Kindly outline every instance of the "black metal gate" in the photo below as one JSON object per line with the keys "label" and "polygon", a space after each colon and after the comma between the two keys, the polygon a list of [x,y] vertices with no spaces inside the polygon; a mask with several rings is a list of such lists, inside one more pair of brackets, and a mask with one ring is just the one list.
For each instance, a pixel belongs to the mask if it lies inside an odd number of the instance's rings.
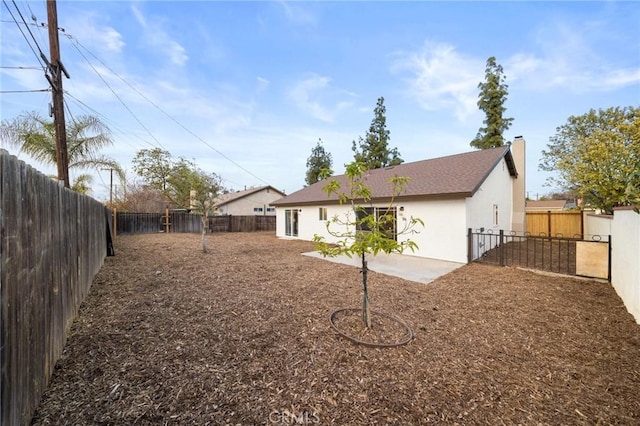
{"label": "black metal gate", "polygon": [[505,233],[502,229],[498,233],[474,231],[469,227],[468,232],[468,262],[478,262],[489,263],[504,266],[517,266],[557,273],[600,278],[611,280],[611,245],[610,236],[592,236],[588,239],[584,239],[582,235],[577,235],[571,238],[561,236],[533,235],[526,233],[518,235],[514,232]]}

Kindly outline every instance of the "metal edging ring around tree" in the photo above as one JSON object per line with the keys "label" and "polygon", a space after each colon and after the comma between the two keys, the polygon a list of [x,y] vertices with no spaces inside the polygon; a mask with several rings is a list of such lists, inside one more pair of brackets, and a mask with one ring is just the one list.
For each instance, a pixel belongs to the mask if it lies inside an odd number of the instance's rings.
{"label": "metal edging ring around tree", "polygon": [[354,337],[339,329],[335,322],[335,316],[339,313],[349,311],[361,312],[361,308],[339,308],[330,313],[329,320],[332,327],[338,334],[355,343],[370,347],[394,347],[401,346],[410,342],[414,336],[412,329],[403,321],[399,318],[393,315],[377,311],[371,311],[370,314],[385,317],[394,321],[402,326],[406,331],[406,333],[400,341],[388,343],[382,342],[378,343],[374,342],[368,342]]}

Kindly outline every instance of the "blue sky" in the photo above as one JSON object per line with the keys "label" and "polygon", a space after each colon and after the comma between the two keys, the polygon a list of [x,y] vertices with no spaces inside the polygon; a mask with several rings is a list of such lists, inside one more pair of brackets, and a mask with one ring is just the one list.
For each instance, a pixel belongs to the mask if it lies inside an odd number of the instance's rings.
{"label": "blue sky", "polygon": [[[63,82],[71,115],[96,114],[111,128],[114,146],[104,151],[123,165],[135,181],[130,161],[138,150],[160,147],[176,156],[195,160],[201,169],[221,175],[227,188],[237,189],[268,184],[290,193],[304,186],[307,159],[320,137],[332,156],[336,174],[354,157],[350,145],[368,130],[377,98],[384,95],[391,148],[396,146],[406,162],[471,151],[470,143],[485,117],[476,104],[487,58],[494,55],[503,68],[509,87],[506,116],[515,118],[505,137],[523,136],[527,142],[527,190],[531,198],[553,191],[544,184],[548,174],[538,171],[541,152],[568,116],[583,114],[593,109],[640,104],[640,2],[412,2],[154,1],[58,1],[61,58],[72,78]],[[28,110],[47,115],[50,92],[5,93],[11,91],[47,88],[42,69],[11,69],[41,66],[6,8],[19,18],[11,0],[1,6],[0,63],[1,119],[10,119]],[[39,22],[46,22],[46,1],[15,1],[28,23],[33,13]],[[96,174],[93,196],[101,200],[108,200],[109,178],[105,172]],[[43,51],[49,56],[46,28],[29,26]],[[46,173],[55,174],[55,168],[36,164],[24,154],[18,156]]]}

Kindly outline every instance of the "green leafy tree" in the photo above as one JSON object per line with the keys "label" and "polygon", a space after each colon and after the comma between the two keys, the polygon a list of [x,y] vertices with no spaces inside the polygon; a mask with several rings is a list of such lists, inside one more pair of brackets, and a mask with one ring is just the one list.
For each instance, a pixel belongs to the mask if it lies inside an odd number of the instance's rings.
{"label": "green leafy tree", "polygon": [[161,192],[168,203],[177,208],[190,208],[190,191],[200,183],[202,171],[195,166],[194,162],[183,158],[174,159],[168,151],[158,148],[140,150],[136,155],[132,161],[134,171],[143,179],[144,183]]}
{"label": "green leafy tree", "polygon": [[502,66],[496,63],[496,57],[491,57],[487,59],[485,73],[485,81],[479,83],[478,87],[480,90],[479,98],[477,104],[480,109],[485,112],[486,116],[484,122],[484,127],[480,128],[475,138],[471,141],[470,145],[475,148],[482,149],[487,149],[502,146],[506,143],[503,134],[511,125],[513,118],[508,118],[502,117],[506,110],[504,106],[508,93],[508,86],[505,82],[506,79],[504,75]]}
{"label": "green leafy tree", "polygon": [[[115,160],[100,154],[101,150],[113,144],[109,128],[96,117],[87,115],[76,116],[66,124],[69,170],[93,170],[112,169],[124,185],[126,177],[123,169]],[[36,160],[44,164],[57,165],[57,155],[55,129],[53,121],[46,120],[37,113],[31,112],[19,116],[11,120],[3,120],[0,130],[3,142],[16,147]],[[80,174],[70,187],[85,194],[90,191],[91,179],[85,174]]]}
{"label": "green leafy tree", "polygon": [[306,161],[307,169],[305,181],[308,185],[311,185],[326,178],[331,176],[334,172],[332,168],[332,155],[325,150],[322,144],[322,140],[319,138],[317,145],[312,150],[311,154]]}
{"label": "green leafy tree", "polygon": [[557,128],[555,135],[551,137],[547,149],[542,151],[540,169],[557,173],[557,177],[550,178],[549,182],[578,194],[584,198],[585,202],[610,214],[615,206],[634,203],[634,195],[640,187],[640,107],[613,107],[608,109],[592,110],[582,116],[571,116],[564,125]]}
{"label": "green leafy tree", "polygon": [[137,152],[132,161],[134,171],[152,188],[164,192],[169,187],[168,181],[170,177],[174,161],[169,151],[164,150],[160,148],[154,148],[152,149],[143,149]]}
{"label": "green leafy tree", "polygon": [[372,203],[373,195],[371,189],[366,185],[365,178],[368,169],[365,164],[358,162],[352,162],[346,166],[346,173],[348,184],[346,188],[342,188],[340,182],[336,179],[331,179],[323,188],[328,197],[337,196],[340,204],[347,204],[352,206],[351,210],[342,217],[336,215],[326,222],[327,232],[338,240],[331,243],[327,243],[325,236],[313,235],[317,248],[323,256],[333,257],[344,254],[349,257],[356,256],[360,257],[362,264],[363,296],[362,315],[363,321],[367,328],[371,328],[371,321],[367,282],[368,267],[365,254],[392,253],[401,253],[408,248],[414,252],[418,245],[408,238],[397,242],[397,236],[418,232],[414,229],[418,224],[425,226],[421,219],[412,217],[407,221],[402,221],[403,226],[399,228],[394,207],[395,198],[403,192],[409,178],[396,176],[389,181],[393,195],[385,208],[378,208],[376,214]]}
{"label": "green leafy tree", "polygon": [[386,167],[403,163],[397,148],[389,149],[390,132],[386,127],[386,108],[384,105],[384,97],[379,97],[374,112],[374,117],[368,130],[364,138],[359,137],[358,143],[352,141],[352,149],[354,153],[354,162],[363,163],[368,169],[374,169]]}
{"label": "green leafy tree", "polygon": [[167,182],[168,186],[165,192],[173,204],[180,208],[191,208],[191,191],[197,189],[201,184],[202,177],[203,172],[197,168],[194,162],[183,158],[180,158],[174,162],[169,178]]}

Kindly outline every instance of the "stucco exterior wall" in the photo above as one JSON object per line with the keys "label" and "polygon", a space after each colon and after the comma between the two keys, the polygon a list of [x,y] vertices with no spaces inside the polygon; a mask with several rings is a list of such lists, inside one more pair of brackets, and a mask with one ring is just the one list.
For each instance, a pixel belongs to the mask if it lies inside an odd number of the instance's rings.
{"label": "stucco exterior wall", "polygon": [[408,251],[404,253],[409,255],[466,263],[467,259],[465,204],[465,199],[453,199],[449,200],[439,200],[399,202],[398,206],[404,207],[404,212],[398,215],[398,226],[402,227],[405,218],[409,220],[412,216],[421,219],[424,223],[424,227],[417,225],[414,229],[417,233],[399,236],[399,242],[403,239],[410,239],[418,244],[419,250],[415,252]]}
{"label": "stucco exterior wall", "polygon": [[611,222],[611,255],[612,259],[611,282],[617,293],[623,301],[626,308],[634,317],[636,322],[640,324],[640,215],[629,209],[614,209],[614,218]]}
{"label": "stucco exterior wall", "polygon": [[[218,207],[218,214],[223,215],[227,215],[227,214],[240,216],[263,215],[275,215],[276,211],[268,211],[269,204],[283,197],[282,194],[270,189],[263,189],[263,190],[250,194],[236,200],[231,201]],[[255,211],[254,208],[261,208],[263,211]]]}
{"label": "stucco exterior wall", "polygon": [[[425,227],[418,225],[412,229],[418,232],[399,236],[398,241],[410,239],[418,244],[419,249],[415,252],[408,251],[404,254],[458,262],[466,262],[466,251],[465,204],[461,198],[456,200],[414,201],[405,202],[401,201],[395,205],[398,219],[398,230],[402,229],[412,216],[423,220]],[[338,238],[331,235],[327,232],[325,221],[319,219],[319,206],[294,206],[290,207],[278,207],[277,212],[277,229],[276,233],[277,237],[289,238],[285,233],[285,209],[298,209],[298,239],[312,240],[315,234],[324,236],[327,242],[335,242]],[[351,218],[355,217],[350,206],[342,205],[326,205],[328,220],[337,214],[340,219],[345,219],[347,214],[351,214]],[[373,207],[387,207],[387,205],[373,203]],[[337,226],[332,225],[331,229],[338,230]],[[400,211],[401,206],[404,210]]]}
{"label": "stucco exterior wall", "polygon": [[604,238],[602,239],[606,241],[606,236],[611,235],[611,227],[613,220],[613,215],[598,215],[590,213],[583,212],[584,222],[584,231],[585,239],[591,239],[594,234]]}
{"label": "stucco exterior wall", "polygon": [[512,193],[513,205],[512,212],[512,223],[508,229],[521,233],[526,232],[526,144],[525,140],[521,137],[516,137],[511,146],[511,151],[518,176],[513,180]]}
{"label": "stucco exterior wall", "polygon": [[[466,212],[467,222],[465,228],[465,233],[467,228],[471,228],[475,230],[484,228],[484,232],[490,231],[498,234],[500,229],[507,231],[511,231],[513,206],[512,199],[512,182],[513,178],[509,173],[505,160],[502,160],[494,169],[485,180],[479,189],[472,198],[467,199],[467,208]],[[494,206],[497,206],[497,221],[495,214]]]}

